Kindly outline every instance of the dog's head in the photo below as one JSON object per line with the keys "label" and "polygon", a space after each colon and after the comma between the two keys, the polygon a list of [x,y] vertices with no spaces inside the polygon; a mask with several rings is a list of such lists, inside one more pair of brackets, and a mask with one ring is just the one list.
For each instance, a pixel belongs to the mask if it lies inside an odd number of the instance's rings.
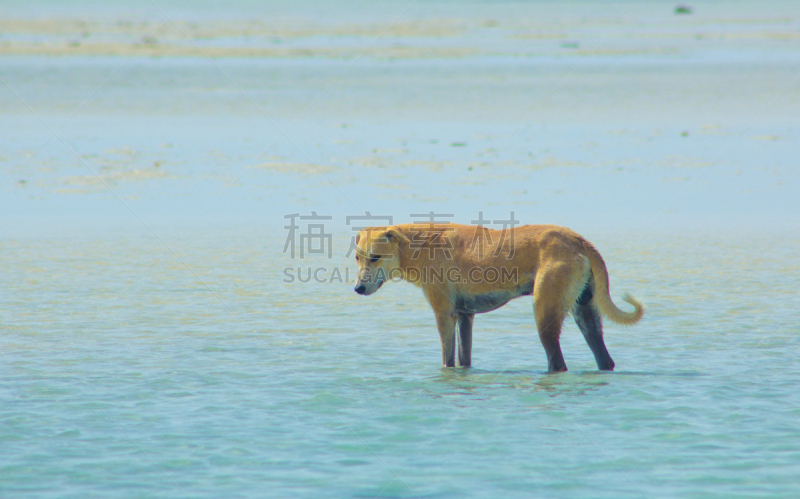
{"label": "dog's head", "polygon": [[384,282],[400,270],[400,244],[410,240],[396,227],[374,227],[361,230],[356,237],[356,259],[359,266],[358,278],[355,289],[357,293],[364,295],[370,295],[374,293],[382,286]]}

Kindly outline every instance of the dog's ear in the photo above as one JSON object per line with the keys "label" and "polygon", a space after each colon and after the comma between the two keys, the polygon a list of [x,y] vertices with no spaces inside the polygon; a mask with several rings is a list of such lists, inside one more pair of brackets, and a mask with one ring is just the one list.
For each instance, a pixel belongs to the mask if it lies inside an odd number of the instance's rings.
{"label": "dog's ear", "polygon": [[410,242],[410,239],[404,234],[395,228],[389,228],[386,232],[386,237],[389,242],[396,242],[401,241],[406,242]]}
{"label": "dog's ear", "polygon": [[355,239],[355,244],[357,245],[359,242],[361,235],[361,231],[359,231],[356,236]]}

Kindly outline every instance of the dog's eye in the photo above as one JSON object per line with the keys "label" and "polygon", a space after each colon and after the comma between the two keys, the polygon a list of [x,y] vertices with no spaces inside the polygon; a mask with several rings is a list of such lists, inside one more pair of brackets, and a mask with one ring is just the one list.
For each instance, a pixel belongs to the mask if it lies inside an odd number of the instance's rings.
{"label": "dog's eye", "polygon": [[357,262],[359,261],[359,257],[357,254],[355,258]]}
{"label": "dog's eye", "polygon": [[370,257],[370,262],[373,263],[377,262],[380,258],[380,255],[374,255]]}

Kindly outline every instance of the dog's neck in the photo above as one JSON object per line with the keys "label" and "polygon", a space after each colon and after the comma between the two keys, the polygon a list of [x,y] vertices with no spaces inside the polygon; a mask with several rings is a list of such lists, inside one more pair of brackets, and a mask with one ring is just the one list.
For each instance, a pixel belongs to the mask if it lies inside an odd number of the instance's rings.
{"label": "dog's neck", "polygon": [[399,264],[398,266],[402,274],[404,280],[408,281],[408,270],[410,266],[411,268],[412,253],[409,242],[400,240],[397,244]]}

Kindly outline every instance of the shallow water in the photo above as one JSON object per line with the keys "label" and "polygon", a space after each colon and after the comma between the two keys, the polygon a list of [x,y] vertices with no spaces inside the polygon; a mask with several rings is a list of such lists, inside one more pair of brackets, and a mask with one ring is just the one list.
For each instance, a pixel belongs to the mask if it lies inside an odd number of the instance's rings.
{"label": "shallow water", "polygon": [[[670,5],[622,3],[609,10],[586,4],[506,4],[393,3],[320,9],[244,2],[223,11],[208,4],[36,4],[10,2],[0,36],[0,145],[0,495],[11,497],[497,497],[790,497],[797,494],[800,469],[798,300],[800,184],[797,131],[800,20],[788,1],[755,7],[719,1],[678,17]],[[648,306],[643,322],[628,329],[606,323],[606,341],[618,370],[602,374],[570,318],[561,338],[568,372],[549,376],[527,297],[476,318],[472,369],[442,369],[433,315],[420,292],[409,284],[390,284],[369,299],[352,293],[354,262],[346,256],[352,232],[346,216],[391,214],[398,223],[432,211],[464,224],[480,217],[569,225],[598,246],[609,267],[613,298],[628,290]],[[286,214],[322,215],[332,254],[288,255]],[[176,11],[175,23],[157,32],[161,10]],[[308,270],[323,269],[307,283]]]}
{"label": "shallow water", "polygon": [[641,238],[628,244],[600,242],[611,270],[612,288],[631,290],[649,306],[644,321],[631,328],[606,325],[607,345],[618,366],[615,373],[597,373],[589,350],[571,320],[564,326],[563,347],[570,372],[548,376],[526,297],[476,319],[473,369],[440,369],[438,340],[433,319],[420,293],[410,285],[391,284],[369,299],[355,295],[350,284],[287,284],[263,253],[276,243],[267,234],[221,233],[192,235],[162,255],[164,244],[145,234],[58,239],[4,240],[3,244],[3,452],[0,483],[7,494],[64,495],[221,496],[437,497],[446,495],[603,497],[790,496],[796,490],[798,414],[796,353],[798,237],[739,242],[723,236],[685,239]]}

